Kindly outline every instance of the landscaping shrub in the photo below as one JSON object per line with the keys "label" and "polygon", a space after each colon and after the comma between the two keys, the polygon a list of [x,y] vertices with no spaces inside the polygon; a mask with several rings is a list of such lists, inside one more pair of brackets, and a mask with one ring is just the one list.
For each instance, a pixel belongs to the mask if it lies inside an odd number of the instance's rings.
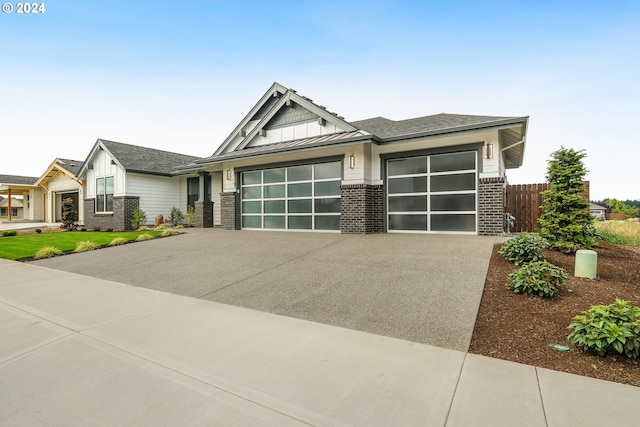
{"label": "landscaping shrub", "polygon": [[184,215],[182,211],[176,207],[173,207],[170,213],[169,219],[173,226],[176,226],[184,221]]}
{"label": "landscaping shrub", "polygon": [[113,232],[113,228],[109,227],[104,230],[106,232]]}
{"label": "landscaping shrub", "polygon": [[510,274],[507,279],[506,288],[518,293],[535,294],[542,297],[552,297],[556,295],[558,291],[558,286],[567,282],[568,277],[564,269],[546,261],[535,261],[527,264]]}
{"label": "landscaping shrub", "polygon": [[148,233],[144,233],[144,234],[139,235],[136,240],[137,241],[144,241],[154,239],[154,236]]}
{"label": "landscaping shrub", "polygon": [[538,235],[530,233],[523,233],[525,234],[520,234],[510,239],[501,246],[499,252],[505,259],[518,265],[534,261],[543,261],[545,258],[542,252],[542,249],[548,246],[547,241]]}
{"label": "landscaping shrub", "polygon": [[142,225],[146,223],[147,219],[146,214],[143,210],[138,207],[133,211],[131,220],[130,221],[133,229],[137,229]]}
{"label": "landscaping shrub", "polygon": [[138,227],[136,231],[147,231],[151,229],[147,226],[141,226],[139,227]]}
{"label": "landscaping shrub", "polygon": [[187,209],[187,215],[186,213],[187,218],[187,222],[189,226],[194,226],[195,222],[195,210],[194,206],[189,205]]}
{"label": "landscaping shrub", "polygon": [[48,247],[44,247],[37,251],[34,257],[36,259],[50,258],[56,256],[62,255],[63,253],[61,250],[55,247],[50,246]]}
{"label": "landscaping shrub", "polygon": [[95,232],[101,231],[101,227],[97,226],[96,225],[93,229],[93,231],[97,231]]}
{"label": "landscaping shrub", "polygon": [[621,354],[630,358],[638,358],[640,351],[640,307],[630,306],[627,301],[616,299],[615,303],[606,306],[602,305],[593,306],[587,311],[583,311],[581,315],[575,316],[568,328],[572,330],[568,337],[569,341],[576,347],[584,351],[592,352],[600,356],[604,356],[608,353],[615,354]]}
{"label": "landscaping shrub", "polygon": [[88,251],[96,249],[100,246],[91,241],[81,241],[77,243],[75,248],[73,252],[77,252],[76,253]]}
{"label": "landscaping shrub", "polygon": [[160,236],[162,237],[166,237],[179,234],[178,233],[178,232],[172,229],[164,229],[161,234]]}
{"label": "landscaping shrub", "polygon": [[41,234],[42,232],[43,231],[39,228],[36,228],[35,231],[37,234]]}
{"label": "landscaping shrub", "polygon": [[154,230],[160,231],[165,230],[168,228],[165,225],[161,224],[154,228]]}
{"label": "landscaping shrub", "polygon": [[128,242],[128,241],[126,238],[122,237],[116,237],[107,245],[110,246],[115,246],[122,245]]}
{"label": "landscaping shrub", "polygon": [[4,230],[6,231],[2,231],[1,236],[5,237],[14,236],[17,234],[16,230]]}
{"label": "landscaping shrub", "polygon": [[72,230],[76,228],[77,224],[76,223],[78,219],[78,213],[76,209],[72,198],[65,198],[62,202],[62,222],[61,227],[68,230]]}
{"label": "landscaping shrub", "polygon": [[552,249],[565,253],[571,253],[581,248],[591,248],[596,242],[595,238],[590,234],[589,226],[593,224],[594,219],[588,211],[589,202],[583,197],[584,187],[584,178],[587,172],[582,160],[587,155],[583,150],[579,151],[562,148],[552,153],[553,159],[548,161],[548,166],[546,178],[549,183],[549,190],[543,191],[542,215],[539,219],[540,227],[540,234],[548,240]]}

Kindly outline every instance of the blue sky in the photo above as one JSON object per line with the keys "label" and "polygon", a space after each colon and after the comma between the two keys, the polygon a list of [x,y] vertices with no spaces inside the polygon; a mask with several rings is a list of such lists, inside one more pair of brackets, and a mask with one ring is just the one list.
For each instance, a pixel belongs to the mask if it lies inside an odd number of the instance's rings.
{"label": "blue sky", "polygon": [[531,116],[523,168],[507,171],[510,184],[543,182],[548,158],[560,146],[586,150],[592,198],[640,199],[636,169],[640,155],[640,144],[634,127],[640,113],[640,2],[630,1],[220,1],[44,1],[46,13],[30,15],[0,14],[0,174],[39,176],[55,157],[84,159],[97,137],[200,156],[209,156],[275,80],[352,121],[381,115],[395,120],[440,113],[516,116]]}

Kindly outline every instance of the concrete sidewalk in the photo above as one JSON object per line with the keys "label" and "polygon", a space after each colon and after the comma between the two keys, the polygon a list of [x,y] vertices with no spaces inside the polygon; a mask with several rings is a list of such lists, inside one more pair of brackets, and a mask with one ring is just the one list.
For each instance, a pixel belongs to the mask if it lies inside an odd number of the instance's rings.
{"label": "concrete sidewalk", "polygon": [[0,422],[3,426],[78,425],[120,425],[127,426],[196,425],[246,426],[251,425],[457,426],[599,426],[637,411],[640,388],[617,384],[341,328],[103,280],[0,259]]}

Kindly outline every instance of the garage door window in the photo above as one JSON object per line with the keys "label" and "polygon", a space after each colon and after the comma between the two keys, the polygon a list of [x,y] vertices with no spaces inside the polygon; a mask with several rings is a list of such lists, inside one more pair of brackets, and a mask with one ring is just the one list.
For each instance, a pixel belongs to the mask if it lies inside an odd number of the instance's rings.
{"label": "garage door window", "polygon": [[340,230],[340,203],[341,161],[324,163],[294,166],[245,172],[241,173],[241,206],[242,228],[249,229],[294,230]]}
{"label": "garage door window", "polygon": [[477,188],[477,154],[474,150],[468,152],[453,153],[388,160],[387,165],[387,195],[388,227],[389,231],[434,232],[476,232]]}

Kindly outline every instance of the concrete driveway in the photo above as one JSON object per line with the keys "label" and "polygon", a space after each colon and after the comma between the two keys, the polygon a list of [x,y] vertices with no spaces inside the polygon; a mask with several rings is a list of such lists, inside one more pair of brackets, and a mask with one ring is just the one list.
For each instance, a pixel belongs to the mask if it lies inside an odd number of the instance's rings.
{"label": "concrete driveway", "polygon": [[184,235],[33,262],[38,265],[81,274],[317,322],[466,352],[470,342],[495,237],[397,234],[353,235],[309,233],[287,233],[190,229]]}

